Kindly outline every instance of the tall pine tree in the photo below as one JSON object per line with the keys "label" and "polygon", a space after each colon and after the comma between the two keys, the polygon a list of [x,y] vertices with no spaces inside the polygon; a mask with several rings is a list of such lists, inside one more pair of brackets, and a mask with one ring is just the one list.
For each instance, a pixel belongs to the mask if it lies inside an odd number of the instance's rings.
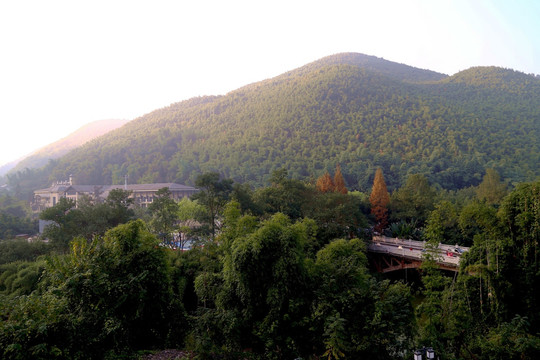
{"label": "tall pine tree", "polygon": [[387,207],[390,201],[390,198],[381,167],[376,172],[372,189],[370,196],[371,210],[372,214],[375,216],[376,224],[374,228],[376,232],[382,233],[382,231],[386,226],[388,222],[388,211]]}
{"label": "tall pine tree", "polygon": [[505,183],[501,182],[499,173],[495,169],[487,168],[485,176],[484,174],[483,180],[476,189],[476,194],[478,199],[484,200],[489,204],[499,204],[507,193],[507,187]]}
{"label": "tall pine tree", "polygon": [[348,191],[345,185],[345,182],[343,176],[341,172],[341,169],[339,164],[337,164],[336,169],[334,176],[334,182],[333,180],[334,186],[334,191],[337,192],[344,194],[347,194]]}
{"label": "tall pine tree", "polygon": [[325,193],[329,192],[333,192],[335,188],[335,185],[330,174],[326,170],[325,174],[318,178],[316,184],[316,189],[320,192]]}

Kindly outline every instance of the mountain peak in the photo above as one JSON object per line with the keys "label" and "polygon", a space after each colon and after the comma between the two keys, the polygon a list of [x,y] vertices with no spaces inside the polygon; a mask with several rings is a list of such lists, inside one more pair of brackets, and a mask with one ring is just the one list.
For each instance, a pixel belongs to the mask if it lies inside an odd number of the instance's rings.
{"label": "mountain peak", "polygon": [[383,59],[375,56],[358,53],[348,52],[346,53],[339,53],[322,58],[301,68],[309,68],[327,65],[348,65],[357,66],[368,71],[371,71],[381,75],[393,78],[402,81],[416,83],[438,81],[449,77],[447,75],[428,70],[420,69],[407,65]]}
{"label": "mountain peak", "polygon": [[528,75],[524,73],[510,69],[493,66],[480,66],[476,67],[472,67],[466,70],[458,72],[446,80],[449,83],[461,83],[472,86],[478,86],[490,88],[494,88],[508,90],[515,92],[526,87],[531,86],[540,87],[540,79],[533,75]]}

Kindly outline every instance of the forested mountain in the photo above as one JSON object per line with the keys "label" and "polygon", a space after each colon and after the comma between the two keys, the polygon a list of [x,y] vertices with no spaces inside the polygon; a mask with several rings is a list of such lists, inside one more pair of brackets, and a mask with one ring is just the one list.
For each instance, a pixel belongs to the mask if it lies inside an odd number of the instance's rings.
{"label": "forested mountain", "polygon": [[69,135],[34,152],[17,163],[9,172],[14,173],[22,170],[26,168],[39,168],[45,166],[50,159],[58,159],[73,149],[86,143],[87,142],[123,125],[129,120],[121,119],[110,119],[94,121],[83,126]]}
{"label": "forested mountain", "polygon": [[327,57],[274,78],[248,85],[224,95],[195,98],[154,111],[71,152],[42,172],[43,183],[73,175],[78,184],[98,184],[121,183],[127,173],[131,182],[174,182],[192,184],[199,173],[216,171],[235,181],[259,186],[265,184],[274,169],[286,168],[292,177],[298,179],[316,178],[339,163],[349,189],[369,190],[377,167],[382,167],[390,190],[399,187],[410,173],[425,174],[432,183],[451,190],[479,184],[486,168],[493,168],[512,183],[532,180],[540,176],[540,79],[513,70],[491,67],[477,67],[449,76],[355,53],[348,53]]}

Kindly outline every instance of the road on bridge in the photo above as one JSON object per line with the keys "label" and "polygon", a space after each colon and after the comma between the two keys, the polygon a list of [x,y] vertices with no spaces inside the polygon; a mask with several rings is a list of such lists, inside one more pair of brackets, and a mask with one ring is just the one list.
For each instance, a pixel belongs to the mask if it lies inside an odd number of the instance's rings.
{"label": "road on bridge", "polygon": [[[425,242],[405,239],[392,238],[381,236],[374,236],[371,243],[368,247],[368,251],[379,253],[384,253],[409,259],[416,260],[423,260],[423,255],[425,252]],[[458,267],[462,252],[467,252],[470,248],[444,244],[439,244],[437,251],[436,262],[454,267]]]}

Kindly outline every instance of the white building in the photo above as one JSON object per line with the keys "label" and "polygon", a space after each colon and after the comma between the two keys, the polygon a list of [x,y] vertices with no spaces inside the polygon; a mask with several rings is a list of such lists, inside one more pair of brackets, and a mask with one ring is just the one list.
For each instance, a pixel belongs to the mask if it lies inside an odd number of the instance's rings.
{"label": "white building", "polygon": [[88,196],[92,198],[98,197],[102,199],[106,198],[111,190],[116,189],[123,189],[131,192],[130,196],[139,206],[146,207],[156,198],[156,194],[159,189],[168,188],[173,199],[178,200],[184,197],[189,197],[199,191],[196,188],[184,185],[173,183],[135,184],[113,185],[77,185],[73,184],[71,175],[68,181],[57,182],[52,184],[51,187],[34,191],[34,197],[32,205],[33,211],[38,212],[55,205],[63,197],[76,201],[83,196]]}

